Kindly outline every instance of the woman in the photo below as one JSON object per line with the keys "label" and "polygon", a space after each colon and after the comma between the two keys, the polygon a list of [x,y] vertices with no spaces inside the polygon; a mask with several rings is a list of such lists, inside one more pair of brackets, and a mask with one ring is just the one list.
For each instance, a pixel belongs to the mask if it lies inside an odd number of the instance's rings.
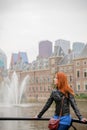
{"label": "woman", "polygon": [[75,113],[79,119],[80,120],[84,122],[87,121],[87,119],[82,117],[82,115],[80,113],[78,108],[74,97],[74,93],[72,89],[68,84],[67,77],[63,72],[57,72],[54,79],[54,84],[56,85],[56,89],[55,89],[52,91],[50,96],[45,105],[41,111],[36,117],[39,118],[41,118],[44,113],[46,112],[51,105],[54,100],[55,102],[55,113],[53,117],[57,119],[59,117],[61,105],[61,102],[63,98],[64,97],[62,109],[62,114],[60,118],[60,123],[58,127],[58,130],[68,130],[69,126],[70,127],[71,122],[72,118],[71,120],[70,109],[70,103]]}

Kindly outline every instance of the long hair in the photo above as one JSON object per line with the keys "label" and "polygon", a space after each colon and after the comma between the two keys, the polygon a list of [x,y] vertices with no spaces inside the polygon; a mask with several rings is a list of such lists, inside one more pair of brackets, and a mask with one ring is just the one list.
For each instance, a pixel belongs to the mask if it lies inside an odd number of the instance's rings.
{"label": "long hair", "polygon": [[67,96],[68,96],[68,93],[72,93],[70,94],[74,95],[74,91],[73,90],[68,84],[67,76],[62,72],[58,72],[57,71],[56,76],[58,80],[58,82],[57,86],[59,90]]}

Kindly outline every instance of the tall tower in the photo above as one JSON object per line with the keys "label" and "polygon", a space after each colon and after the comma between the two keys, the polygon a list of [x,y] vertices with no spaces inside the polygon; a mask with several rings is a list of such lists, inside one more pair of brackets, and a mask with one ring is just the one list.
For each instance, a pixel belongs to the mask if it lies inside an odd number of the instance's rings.
{"label": "tall tower", "polygon": [[[68,52],[70,49],[70,41],[65,40],[61,39],[57,40],[55,42],[55,48],[53,49],[56,49],[57,46],[61,47],[65,54],[68,54]],[[56,50],[54,50],[54,51],[55,51]]]}
{"label": "tall tower", "polygon": [[73,44],[72,48],[74,53],[78,53],[79,54],[83,49],[85,45],[84,43],[80,42],[73,42]]}
{"label": "tall tower", "polygon": [[43,41],[40,41],[39,44],[39,57],[42,58],[47,58],[51,56],[52,54],[52,42],[47,40]]}

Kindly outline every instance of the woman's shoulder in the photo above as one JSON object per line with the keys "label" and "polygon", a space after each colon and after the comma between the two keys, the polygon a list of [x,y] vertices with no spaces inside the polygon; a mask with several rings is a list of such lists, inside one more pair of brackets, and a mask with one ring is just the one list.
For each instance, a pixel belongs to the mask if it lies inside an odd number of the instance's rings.
{"label": "woman's shoulder", "polygon": [[60,96],[64,96],[64,94],[59,90],[55,88],[52,90],[52,93],[56,93],[60,95]]}
{"label": "woman's shoulder", "polygon": [[61,98],[62,97],[62,93],[57,89],[53,89],[52,92],[53,97],[56,97]]}
{"label": "woman's shoulder", "polygon": [[69,100],[74,99],[75,99],[75,96],[72,94],[68,92],[68,98]]}
{"label": "woman's shoulder", "polygon": [[53,89],[52,91],[52,95],[55,101],[56,99],[56,101],[59,100],[57,101],[61,100],[62,96],[59,90],[57,89]]}
{"label": "woman's shoulder", "polygon": [[60,93],[58,89],[54,88],[52,91],[52,93],[58,93],[59,94]]}

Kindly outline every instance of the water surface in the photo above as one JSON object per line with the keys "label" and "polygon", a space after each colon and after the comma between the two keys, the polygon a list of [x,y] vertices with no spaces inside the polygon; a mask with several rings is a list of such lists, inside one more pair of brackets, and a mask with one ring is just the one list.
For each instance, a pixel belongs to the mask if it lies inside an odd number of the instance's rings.
{"label": "water surface", "polygon": [[[8,105],[6,106],[7,105],[0,106],[0,116],[3,117],[35,117],[41,109],[43,107],[44,103],[29,103],[29,104],[18,106],[17,105],[9,106]],[[47,125],[48,127],[48,121],[0,121],[0,130],[48,130]],[[78,106],[80,110],[84,117],[85,116],[87,119],[87,101],[83,101],[81,102],[82,101],[78,102]],[[49,110],[42,116],[45,117],[51,117],[54,113],[54,103]],[[74,123],[75,127],[76,125],[77,130],[87,130],[87,125],[77,124]],[[71,108],[71,113],[73,116],[73,117],[77,118],[76,117],[73,111],[72,110]],[[72,130],[71,128],[70,130]]]}

